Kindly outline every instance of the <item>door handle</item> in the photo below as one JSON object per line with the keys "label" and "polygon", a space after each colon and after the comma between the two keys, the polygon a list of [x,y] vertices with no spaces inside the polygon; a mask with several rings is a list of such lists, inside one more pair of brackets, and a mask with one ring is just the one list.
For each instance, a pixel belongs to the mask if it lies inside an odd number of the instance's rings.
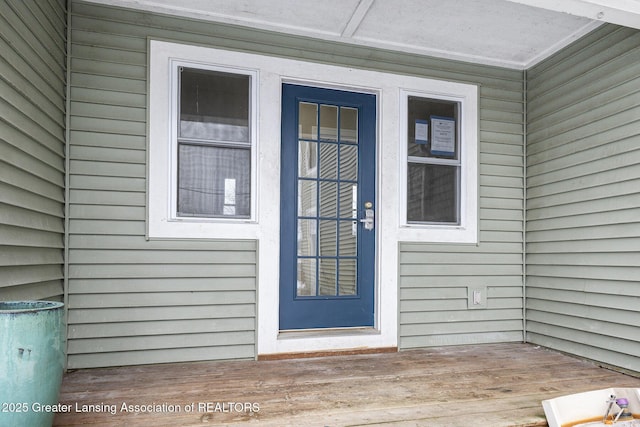
{"label": "door handle", "polygon": [[364,229],[370,231],[374,229],[374,210],[372,209],[365,209],[365,217],[359,220],[360,222],[364,224]]}

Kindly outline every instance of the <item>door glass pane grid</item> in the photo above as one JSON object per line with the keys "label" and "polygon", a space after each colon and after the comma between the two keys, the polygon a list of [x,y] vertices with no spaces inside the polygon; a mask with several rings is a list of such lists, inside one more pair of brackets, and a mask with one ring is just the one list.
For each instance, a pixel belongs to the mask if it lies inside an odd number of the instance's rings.
{"label": "door glass pane grid", "polygon": [[353,258],[340,258],[338,261],[338,295],[353,296],[357,295],[357,259]]}
{"label": "door glass pane grid", "polygon": [[297,284],[296,289],[297,296],[310,297],[317,295],[317,258],[299,258],[297,262]]}
{"label": "door glass pane grid", "polygon": [[[358,171],[357,152],[357,108],[299,102],[298,191],[298,297],[329,296],[357,296],[357,248],[356,205]],[[310,278],[315,273],[315,281]]]}
{"label": "door glass pane grid", "polygon": [[320,125],[320,138],[321,140],[337,142],[338,140],[338,114],[339,110],[337,106],[331,105],[320,105],[320,117],[319,121]]}

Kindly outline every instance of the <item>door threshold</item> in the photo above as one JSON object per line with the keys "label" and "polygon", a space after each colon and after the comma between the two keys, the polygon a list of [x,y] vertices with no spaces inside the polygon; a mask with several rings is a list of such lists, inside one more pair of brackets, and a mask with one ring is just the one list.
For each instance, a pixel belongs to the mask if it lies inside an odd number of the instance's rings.
{"label": "door threshold", "polygon": [[315,329],[293,330],[280,330],[278,336],[278,340],[285,339],[299,339],[304,338],[327,337],[359,336],[366,335],[379,335],[380,331],[372,327],[356,327],[352,328],[323,328]]}
{"label": "door threshold", "polygon": [[257,360],[260,361],[266,361],[296,359],[311,358],[337,356],[347,356],[371,354],[394,353],[398,352],[398,347],[361,347],[363,348],[358,348],[334,350],[327,350],[303,352],[278,353],[258,355]]}
{"label": "door threshold", "polygon": [[[257,360],[270,360],[293,359],[334,356],[345,356],[363,354],[389,353],[399,351],[397,346],[386,347],[380,341],[381,331],[373,327],[349,327],[347,328],[324,328],[297,330],[280,330],[276,339],[280,341],[282,350],[272,353],[266,353],[258,354]],[[317,345],[321,340],[327,340],[324,345]],[[337,345],[337,341],[343,343]]]}

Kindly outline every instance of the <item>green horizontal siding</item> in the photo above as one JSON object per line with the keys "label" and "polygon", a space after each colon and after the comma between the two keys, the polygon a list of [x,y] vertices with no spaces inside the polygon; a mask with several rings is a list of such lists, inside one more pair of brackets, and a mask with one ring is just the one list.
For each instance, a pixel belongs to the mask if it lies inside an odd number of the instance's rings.
{"label": "green horizontal siding", "polygon": [[[72,36],[70,120],[69,256],[68,299],[69,312],[68,365],[70,369],[100,366],[183,361],[248,358],[255,358],[257,241],[214,241],[146,240],[146,90],[147,34],[166,35],[171,33],[153,21],[161,18],[113,8],[74,2],[72,9]],[[190,25],[178,19],[167,19],[175,26],[187,29]],[[140,16],[151,19],[146,25],[140,25]]]}
{"label": "green horizontal siding", "polygon": [[[522,339],[523,123],[522,72],[321,41],[77,2],[73,9],[73,35],[71,123],[70,324],[70,366],[91,366],[108,359],[118,363],[150,363],[160,353],[165,359],[187,360],[203,353],[186,344],[184,353],[172,346],[185,343],[180,327],[195,327],[193,342],[211,346],[199,320],[191,326],[181,317],[180,302],[200,316],[212,315],[207,304],[236,317],[239,326],[255,316],[255,249],[244,247],[231,256],[215,242],[179,242],[144,241],[146,63],[146,39],[151,37],[362,68],[480,84],[480,246],[406,244],[401,246],[400,285],[401,348],[419,347],[447,341],[451,343],[517,341]],[[93,314],[107,323],[136,317],[133,311],[146,310],[139,331],[155,330],[153,320],[171,319],[174,341],[167,339],[166,354],[156,348],[163,340],[127,340],[127,345],[116,345],[106,337],[92,336],[98,329],[79,325]],[[467,286],[487,285],[490,306],[485,310],[466,310]],[[247,345],[222,340],[205,358],[229,357],[231,349],[243,349],[233,358],[250,356]],[[127,336],[130,320],[122,320],[123,336]],[[431,264],[420,261],[437,255],[439,260]],[[109,326],[109,335],[117,336],[118,326]],[[226,323],[237,336],[242,336],[230,323]],[[196,297],[187,295],[192,290],[199,293]],[[107,355],[99,356],[103,344]],[[452,320],[442,323],[444,314]]]}
{"label": "green horizontal siding", "polygon": [[70,239],[69,300],[69,368],[192,360],[238,358],[253,358],[255,354],[256,290],[256,243],[251,241],[215,242],[165,241],[145,241],[143,234],[92,232],[89,224],[101,228],[105,222],[88,220],[83,234],[73,233]]}
{"label": "green horizontal siding", "polygon": [[[402,348],[480,343],[522,341],[522,232],[513,235],[514,241],[489,241],[491,234],[483,233],[485,240],[478,246],[433,245],[410,243],[401,243],[400,248],[400,342]],[[486,308],[470,309],[468,302],[469,288],[486,288]]]}
{"label": "green horizontal siding", "polygon": [[[523,337],[523,267],[524,175],[524,126],[523,73],[488,68],[475,71],[477,82],[481,83],[480,97],[479,166],[479,245],[400,243],[399,255],[400,349],[430,346],[522,341]],[[468,302],[469,289],[486,288],[486,308],[470,309]],[[458,73],[450,73],[448,79],[458,79]],[[460,66],[458,72],[465,73],[465,66]]]}
{"label": "green horizontal siding", "polygon": [[60,0],[36,1],[0,0],[0,104],[0,240],[0,300],[42,299],[63,300],[64,186],[65,75],[66,71],[65,52],[66,27],[65,2]]}
{"label": "green horizontal siding", "polygon": [[634,371],[640,371],[640,327],[637,321],[640,315],[640,268],[638,253],[640,249],[640,135],[640,32],[610,25],[599,29],[528,72],[527,221],[527,337],[529,341]]}
{"label": "green horizontal siding", "polygon": [[[523,74],[517,71],[366,48],[73,1],[69,161],[69,368],[146,363],[255,357],[257,241],[145,241],[147,41],[150,37],[368,69],[479,84],[480,90],[479,200],[480,226],[478,246],[400,242],[399,251],[399,345],[401,349],[438,345],[516,341],[522,339],[524,186],[523,167],[527,166],[527,254],[526,333],[529,341],[639,372],[640,332],[637,322],[640,292],[638,285],[640,153],[637,130],[640,123],[640,32],[610,25],[602,27],[527,72],[527,158],[523,153]],[[62,299],[65,180],[65,2],[61,0],[32,1],[0,0],[0,224],[0,299]],[[486,289],[486,308],[468,308],[469,289]]]}

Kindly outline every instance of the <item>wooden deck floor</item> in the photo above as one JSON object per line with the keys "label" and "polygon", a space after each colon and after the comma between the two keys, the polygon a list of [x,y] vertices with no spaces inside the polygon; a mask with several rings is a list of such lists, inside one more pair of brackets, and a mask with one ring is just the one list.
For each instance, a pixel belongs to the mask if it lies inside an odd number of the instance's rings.
{"label": "wooden deck floor", "polygon": [[268,361],[242,361],[190,363],[84,370],[66,373],[59,402],[70,406],[56,416],[54,426],[201,426],[205,425],[294,426],[490,426],[546,426],[541,400],[574,393],[611,387],[640,387],[640,379],[614,372],[585,361],[528,344],[502,344],[434,348],[394,353]]}

